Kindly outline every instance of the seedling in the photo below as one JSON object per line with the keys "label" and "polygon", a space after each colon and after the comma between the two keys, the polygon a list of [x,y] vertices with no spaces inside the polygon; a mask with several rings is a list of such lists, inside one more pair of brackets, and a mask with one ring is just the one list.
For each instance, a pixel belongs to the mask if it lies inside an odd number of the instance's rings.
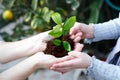
{"label": "seedling", "polygon": [[[49,36],[50,35],[54,37],[56,38],[53,40],[53,44],[57,46],[59,46],[64,45],[62,46],[66,49],[65,50],[69,52],[70,50],[71,52],[71,46],[69,42],[68,41],[64,41],[63,38],[66,34],[67,35],[71,27],[73,27],[76,21],[76,17],[74,16],[71,17],[67,19],[63,24],[62,19],[62,18],[60,14],[56,12],[57,13],[53,13],[51,17],[52,17],[52,19],[56,24],[57,25],[53,27],[53,29],[49,32]],[[61,38],[63,39],[60,39]]]}

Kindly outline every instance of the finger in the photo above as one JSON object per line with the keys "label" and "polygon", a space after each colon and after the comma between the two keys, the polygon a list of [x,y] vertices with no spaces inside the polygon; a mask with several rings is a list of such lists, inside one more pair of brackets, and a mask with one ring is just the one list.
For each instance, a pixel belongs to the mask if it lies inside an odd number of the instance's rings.
{"label": "finger", "polygon": [[79,31],[75,36],[76,37],[80,36],[81,37],[83,35],[82,32]]}
{"label": "finger", "polygon": [[74,51],[79,51],[77,52],[82,51],[82,49],[84,45],[79,43],[75,43]]}
{"label": "finger", "polygon": [[75,35],[71,35],[70,38],[73,39],[75,38]]}
{"label": "finger", "polygon": [[74,38],[74,42],[78,42],[82,39],[80,38],[82,37],[78,36]]}
{"label": "finger", "polygon": [[79,42],[81,39],[82,34],[83,36],[82,32],[79,32],[75,35],[74,36],[73,40],[74,38],[74,42]]}
{"label": "finger", "polygon": [[74,66],[74,61],[75,63],[74,59],[72,60],[66,61],[59,63],[54,64],[52,67],[57,68],[61,68],[70,67]]}
{"label": "finger", "polygon": [[44,55],[44,52],[37,52],[36,54]]}
{"label": "finger", "polygon": [[42,56],[46,55],[42,52],[38,52],[34,54],[37,56]]}
{"label": "finger", "polygon": [[72,35],[74,34],[75,30],[75,28],[73,26],[70,30],[69,34]]}
{"label": "finger", "polygon": [[72,35],[76,34],[77,30],[76,27],[72,27],[70,30],[69,34]]}
{"label": "finger", "polygon": [[68,53],[70,55],[76,58],[80,57],[81,56],[81,52],[76,51],[72,51]]}
{"label": "finger", "polygon": [[55,63],[59,63],[65,61],[71,60],[73,57],[71,56],[67,56],[60,58],[56,58]]}
{"label": "finger", "polygon": [[47,43],[43,42],[39,44],[42,44],[37,46],[41,46],[40,47],[39,51],[44,51],[46,49],[47,45]]}

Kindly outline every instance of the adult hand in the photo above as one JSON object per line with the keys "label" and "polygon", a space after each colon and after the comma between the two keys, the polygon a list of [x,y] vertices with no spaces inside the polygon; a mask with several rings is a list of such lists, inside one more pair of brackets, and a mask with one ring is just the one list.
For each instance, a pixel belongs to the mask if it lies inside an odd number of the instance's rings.
{"label": "adult hand", "polygon": [[48,34],[50,32],[48,31],[44,32],[43,32],[37,35],[33,36],[29,38],[18,41],[12,42],[1,42],[0,45],[0,52],[2,52],[0,56],[0,63],[6,63],[11,61],[17,59],[24,57],[27,57],[32,55],[38,52],[43,51],[46,49],[47,41],[49,41],[53,39],[53,37]]}
{"label": "adult hand", "polygon": [[23,39],[23,44],[25,44],[29,46],[30,46],[30,47],[27,53],[28,55],[28,56],[35,53],[43,51],[46,49],[47,41],[49,41],[53,39],[53,37],[48,34],[50,32],[48,31],[44,32],[43,32],[37,35],[31,37],[24,40]]}
{"label": "adult hand", "polygon": [[[73,58],[74,56],[69,57],[71,56],[66,56],[62,58],[57,58],[52,55],[48,55],[43,53],[44,52],[39,52],[35,54],[38,59],[39,60],[35,60],[38,61],[39,67],[42,68],[49,68],[54,64],[59,62],[63,62],[65,60],[69,60]],[[77,43],[75,43],[75,47],[74,51],[81,51],[83,47],[83,44]]]}
{"label": "adult hand", "polygon": [[76,51],[72,51],[68,53],[69,55],[66,60],[66,58],[63,58],[62,62],[57,63],[52,65],[51,69],[55,71],[56,71],[60,72],[65,73],[74,69],[84,68],[88,68],[90,66],[91,62],[91,58],[88,54]]}
{"label": "adult hand", "polygon": [[84,24],[85,23],[80,23],[76,22],[74,26],[70,29],[70,33],[69,34],[71,35],[71,39],[75,40],[74,41],[74,42],[78,42],[82,39],[87,38],[93,38],[93,34],[94,30],[93,26]]}
{"label": "adult hand", "polygon": [[[53,65],[55,63],[59,61],[60,62],[64,59],[57,58],[51,55],[44,54],[43,52],[39,52],[27,58],[19,63],[15,65],[9,69],[5,71],[0,74],[0,80],[24,80],[32,73],[37,70],[41,68],[50,68],[52,64]],[[5,76],[8,75],[7,77]],[[65,58],[67,58],[66,56]]]}
{"label": "adult hand", "polygon": [[65,59],[67,60],[71,59],[67,56],[63,58],[57,58],[52,55],[44,54],[43,52],[39,52],[34,55],[34,56],[36,60],[34,61],[37,61],[37,68],[49,68],[54,64],[60,62],[61,62]]}

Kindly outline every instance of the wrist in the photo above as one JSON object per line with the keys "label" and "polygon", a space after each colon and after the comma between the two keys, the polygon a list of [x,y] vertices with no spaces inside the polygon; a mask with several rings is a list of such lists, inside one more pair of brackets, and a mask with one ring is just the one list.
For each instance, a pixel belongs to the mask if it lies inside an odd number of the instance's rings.
{"label": "wrist", "polygon": [[40,53],[37,53],[31,56],[34,63],[34,68],[37,69],[42,68],[40,67],[41,65],[40,56],[39,58]]}
{"label": "wrist", "polygon": [[95,24],[91,23],[88,25],[89,31],[89,38],[94,38],[94,25]]}
{"label": "wrist", "polygon": [[43,68],[42,66],[45,66],[41,64],[43,63],[43,62],[40,57],[41,57],[41,55],[45,53],[42,52],[39,52],[35,54],[34,53],[33,57],[35,64],[36,69]]}
{"label": "wrist", "polygon": [[89,75],[93,74],[94,67],[96,62],[95,57],[94,55],[92,58],[91,56],[91,64],[88,66],[87,71],[87,75]]}
{"label": "wrist", "polygon": [[87,67],[86,68],[90,67],[92,62],[92,58],[89,56],[87,66],[86,64]]}

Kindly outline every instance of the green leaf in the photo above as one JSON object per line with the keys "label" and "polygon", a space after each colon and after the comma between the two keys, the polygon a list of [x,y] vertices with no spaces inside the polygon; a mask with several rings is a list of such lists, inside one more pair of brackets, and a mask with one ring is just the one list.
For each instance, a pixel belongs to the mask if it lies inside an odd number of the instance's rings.
{"label": "green leaf", "polygon": [[42,22],[40,18],[34,18],[31,23],[31,27],[32,29],[36,29],[37,27],[41,26]]}
{"label": "green leaf", "polygon": [[30,20],[32,16],[32,13],[30,12],[29,12],[25,14],[24,18],[25,22],[31,21]]}
{"label": "green leaf", "polygon": [[61,40],[57,39],[54,39],[53,42],[56,46],[60,46],[61,44]]}
{"label": "green leaf", "polygon": [[43,16],[43,19],[47,22],[49,23],[50,22],[51,14],[53,14],[53,11],[49,11],[48,13]]}
{"label": "green leaf", "polygon": [[62,23],[62,18],[60,14],[56,12],[57,13],[53,13],[52,16],[53,21],[57,24],[61,25]]}
{"label": "green leaf", "polygon": [[49,35],[54,36],[56,38],[60,37],[62,34],[62,30],[61,25],[56,25],[57,26],[53,27],[53,30],[49,32]]}
{"label": "green leaf", "polygon": [[98,0],[93,2],[92,2],[90,6],[90,16],[88,20],[88,23],[97,23],[100,17],[99,18],[100,13],[99,15],[100,11],[100,10],[103,4],[103,0]]}
{"label": "green leaf", "polygon": [[71,27],[73,27],[76,21],[76,17],[74,16],[72,17],[71,17],[65,21],[64,25],[63,26],[63,35],[66,35],[69,31]]}
{"label": "green leaf", "polygon": [[51,16],[53,13],[53,11],[51,10],[48,9],[50,8],[44,7],[41,11],[42,16],[45,21],[49,23],[50,21]]}
{"label": "green leaf", "polygon": [[35,19],[33,19],[31,23],[31,27],[32,29],[36,29],[38,25],[37,24]]}
{"label": "green leaf", "polygon": [[64,47],[66,51],[71,51],[71,47],[69,42],[65,41],[63,41],[63,47]]}
{"label": "green leaf", "polygon": [[36,10],[37,9],[38,1],[39,0],[32,0],[32,2],[31,6],[33,10]]}

